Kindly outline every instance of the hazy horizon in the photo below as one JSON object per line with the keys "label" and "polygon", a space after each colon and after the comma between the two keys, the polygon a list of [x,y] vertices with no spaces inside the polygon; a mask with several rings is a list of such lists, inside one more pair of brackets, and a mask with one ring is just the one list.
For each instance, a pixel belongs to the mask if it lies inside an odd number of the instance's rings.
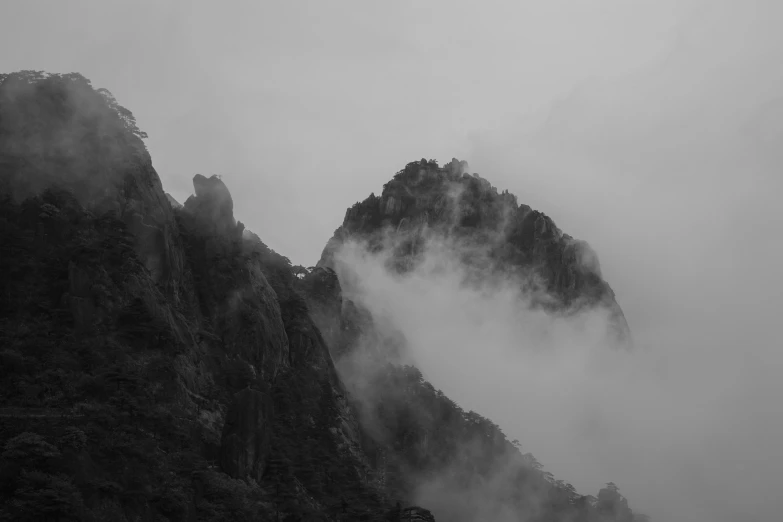
{"label": "hazy horizon", "polygon": [[[436,365],[447,353],[420,352],[423,372],[462,406],[492,419],[556,475],[592,495],[608,480],[617,483],[633,509],[660,521],[730,521],[775,519],[776,493],[783,481],[783,386],[775,371],[783,366],[779,337],[783,220],[778,199],[783,190],[783,34],[783,3],[772,0],[650,1],[445,2],[372,4],[356,1],[332,3],[135,1],[31,1],[0,6],[0,72],[25,69],[81,73],[134,113],[166,191],[181,202],[191,193],[194,174],[221,174],[233,197],[235,217],[295,264],[314,265],[349,206],[375,192],[409,161],[433,157],[443,164],[456,156],[497,187],[550,216],[563,231],[592,245],[643,355],[616,367],[617,372],[596,387],[590,372],[560,383],[560,396],[528,404],[527,416],[499,400],[524,390],[502,356],[481,361],[485,372],[472,387],[459,384],[471,362]],[[545,421],[572,412],[569,398],[584,392],[605,402],[591,411],[611,430],[597,440],[568,432],[568,422]],[[425,341],[430,333],[401,311],[394,317]],[[439,285],[432,292],[454,291]]]}

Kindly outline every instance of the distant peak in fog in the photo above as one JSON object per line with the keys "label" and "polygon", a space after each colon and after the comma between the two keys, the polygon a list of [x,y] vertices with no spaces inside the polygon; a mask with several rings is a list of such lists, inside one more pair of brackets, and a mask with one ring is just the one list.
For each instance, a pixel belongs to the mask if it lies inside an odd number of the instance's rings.
{"label": "distant peak in fog", "polygon": [[535,305],[560,313],[596,306],[606,308],[612,314],[611,329],[621,343],[630,345],[630,333],[623,314],[610,287],[602,277],[598,255],[585,241],[577,240],[560,230],[549,216],[517,201],[517,197],[506,190],[499,190],[479,174],[469,172],[468,163],[455,158],[441,167],[436,161],[423,159],[409,163],[384,185],[380,196],[373,195],[347,209],[343,223],[327,245],[318,264],[334,268],[334,253],[347,241],[363,241],[371,253],[391,252],[388,263],[396,272],[407,273],[419,265],[427,250],[439,245],[452,249],[462,262],[471,267],[475,276],[513,277]]}

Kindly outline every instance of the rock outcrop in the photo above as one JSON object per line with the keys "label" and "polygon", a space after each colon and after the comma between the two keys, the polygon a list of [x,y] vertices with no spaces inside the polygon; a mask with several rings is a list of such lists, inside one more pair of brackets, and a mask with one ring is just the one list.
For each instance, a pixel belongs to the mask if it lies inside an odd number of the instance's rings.
{"label": "rock outcrop", "polygon": [[263,379],[270,380],[289,364],[289,345],[277,295],[264,274],[261,262],[248,254],[242,238],[244,227],[234,219],[232,200],[227,188],[218,177],[206,178],[198,174],[193,179],[195,194],[188,199],[181,212],[179,221],[187,249],[191,270],[197,281],[196,288],[203,315],[209,318],[215,332],[220,337],[227,352],[250,363]]}
{"label": "rock outcrop", "polygon": [[237,224],[233,214],[233,200],[226,186],[218,176],[214,175],[209,178],[197,173],[193,179],[195,194],[189,197],[184,204],[184,210],[199,217],[199,225],[203,227],[202,233],[209,236],[216,236],[227,237],[231,239],[241,239],[244,225]]}

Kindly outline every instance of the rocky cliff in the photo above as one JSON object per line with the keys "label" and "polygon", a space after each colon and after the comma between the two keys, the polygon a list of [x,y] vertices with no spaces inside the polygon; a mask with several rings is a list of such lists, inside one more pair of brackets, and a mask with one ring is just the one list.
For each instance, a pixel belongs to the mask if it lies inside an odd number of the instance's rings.
{"label": "rocky cliff", "polygon": [[0,76],[0,173],[3,293],[1,323],[3,409],[0,513],[15,520],[65,519],[84,520],[256,520],[310,517],[374,520],[385,515],[392,500],[378,487],[361,446],[360,431],[327,348],[298,289],[288,260],[272,251],[234,219],[231,196],[219,177],[194,176],[194,195],[181,206],[165,194],[130,114],[80,76],[26,72]]}
{"label": "rocky cliff", "polygon": [[[531,520],[619,520],[622,499],[615,489],[603,495],[601,505],[547,479],[530,455],[524,457],[487,418],[462,410],[425,381],[416,369],[375,360],[370,377],[379,387],[346,386],[345,363],[361,338],[374,334],[373,317],[344,297],[327,249],[320,267],[304,275],[235,219],[229,190],[218,176],[194,176],[194,195],[181,205],[165,194],[131,113],[78,74],[52,75],[29,71],[0,76],[0,398],[0,518],[12,520],[367,520],[434,519],[426,508],[401,508],[419,501],[425,479],[448,468],[453,471],[442,485],[449,493],[424,493],[436,506],[420,502],[443,520],[487,520],[485,511],[442,503],[465,491],[470,498],[511,498],[517,513]],[[395,180],[387,192],[349,211],[339,237],[372,232],[385,223],[398,226],[456,212],[454,205],[438,200],[436,183],[428,197]],[[533,219],[532,243],[528,246],[530,220],[508,211],[512,197],[501,195],[461,216],[454,230],[509,220],[507,241],[521,245],[507,255],[543,259],[559,245],[582,253],[557,234],[550,221]],[[564,301],[573,302],[580,291],[599,300],[610,294],[602,281],[566,261],[555,267]],[[513,462],[498,485],[498,463]],[[427,170],[449,179],[463,175],[434,168]],[[380,392],[371,403],[361,393]]]}

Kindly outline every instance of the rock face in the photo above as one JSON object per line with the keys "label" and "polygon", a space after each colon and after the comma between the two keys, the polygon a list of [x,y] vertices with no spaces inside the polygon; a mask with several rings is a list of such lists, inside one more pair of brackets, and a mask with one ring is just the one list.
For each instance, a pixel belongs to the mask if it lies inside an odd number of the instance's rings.
{"label": "rock face", "polygon": [[248,388],[235,395],[234,400],[228,410],[222,434],[220,457],[221,466],[224,471],[234,478],[243,479],[250,477],[257,481],[261,481],[266,464],[271,448],[271,429],[274,416],[272,400],[267,394]]}
{"label": "rock face", "polygon": [[[518,205],[516,196],[505,191],[500,192],[485,179],[467,173],[467,163],[454,159],[443,168],[425,160],[410,163],[385,185],[380,196],[372,195],[347,210],[343,222],[325,248],[317,266],[335,269],[334,253],[346,241],[352,239],[367,241],[371,250],[394,249],[394,268],[404,272],[413,269],[427,241],[427,235],[455,242],[472,254],[479,253],[478,261],[487,264],[491,269],[517,275],[535,289],[534,302],[537,294],[545,295],[540,304],[557,310],[578,309],[585,306],[603,306],[611,312],[611,330],[621,345],[631,347],[630,331],[612,290],[602,277],[598,257],[586,242],[577,240],[562,232],[548,216],[525,205]],[[476,262],[466,257],[463,261],[468,265]]]}
{"label": "rock face", "polygon": [[0,454],[0,518],[91,520],[262,520],[331,514],[342,506],[357,519],[386,511],[393,502],[377,480],[364,451],[361,428],[325,342],[311,315],[289,260],[276,253],[234,219],[230,193],[219,177],[194,176],[194,194],[182,206],[165,194],[132,117],[108,92],[95,91],[84,77],[27,72],[0,76],[0,271],[4,299],[0,300],[0,344],[3,408],[56,407],[61,424],[34,416],[5,419],[0,430],[0,448],[27,432],[51,445],[81,432],[86,443],[60,460],[10,462],[11,453]]}
{"label": "rock face", "polygon": [[246,252],[242,237],[245,228],[234,220],[232,199],[225,185],[216,175],[208,179],[196,174],[193,181],[196,194],[186,201],[179,220],[191,262],[190,269],[198,281],[197,289],[202,313],[209,318],[228,353],[239,356],[251,364],[266,379],[273,379],[278,372],[289,364],[289,345],[276,293],[265,277],[261,263]]}

